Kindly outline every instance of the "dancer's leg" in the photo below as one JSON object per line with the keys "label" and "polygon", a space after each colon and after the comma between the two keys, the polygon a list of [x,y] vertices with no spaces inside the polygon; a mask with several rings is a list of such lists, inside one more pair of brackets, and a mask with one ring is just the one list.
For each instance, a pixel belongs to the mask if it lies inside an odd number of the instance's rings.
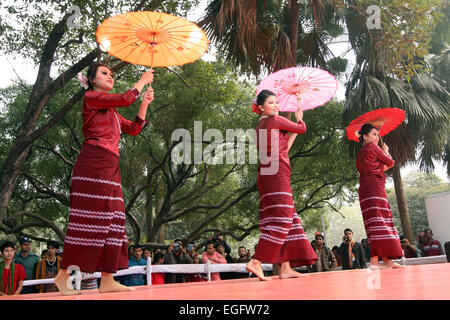
{"label": "dancer's leg", "polygon": [[115,281],[113,277],[113,274],[111,273],[102,272],[101,280],[99,290],[100,293],[114,292],[118,292],[135,291],[135,288],[125,286]]}
{"label": "dancer's leg", "polygon": [[54,282],[60,293],[65,296],[66,295],[74,295],[81,294],[81,290],[74,290],[74,289],[70,282],[68,282],[70,275],[67,271],[67,269],[60,269],[60,270],[55,278]]}
{"label": "dancer's leg", "polygon": [[296,278],[303,277],[307,276],[307,274],[303,274],[296,271],[291,268],[289,261],[287,261],[281,263],[280,273],[279,277],[281,278],[279,279]]}
{"label": "dancer's leg", "polygon": [[272,278],[265,277],[261,266],[261,261],[260,261],[256,259],[251,259],[246,266],[246,269],[250,272],[254,274],[262,281],[272,280],[270,279]]}

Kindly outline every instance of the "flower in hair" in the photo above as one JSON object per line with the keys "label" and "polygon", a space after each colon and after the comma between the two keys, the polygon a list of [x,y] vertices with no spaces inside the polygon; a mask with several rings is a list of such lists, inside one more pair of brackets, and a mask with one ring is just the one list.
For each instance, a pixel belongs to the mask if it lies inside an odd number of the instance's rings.
{"label": "flower in hair", "polygon": [[251,107],[252,107],[252,112],[257,113],[258,115],[262,112],[261,111],[258,105],[256,100],[253,100],[253,103]]}
{"label": "flower in hair", "polygon": [[83,87],[83,88],[87,90],[89,87],[88,81],[87,77],[83,76],[81,72],[80,71],[77,75],[78,80],[80,81]]}

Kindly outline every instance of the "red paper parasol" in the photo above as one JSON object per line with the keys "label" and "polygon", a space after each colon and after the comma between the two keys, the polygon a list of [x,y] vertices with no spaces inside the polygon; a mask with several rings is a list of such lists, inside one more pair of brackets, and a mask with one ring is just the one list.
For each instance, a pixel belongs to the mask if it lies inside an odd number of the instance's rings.
{"label": "red paper parasol", "polygon": [[397,108],[384,108],[380,109],[377,109],[366,113],[353,120],[346,128],[347,139],[359,142],[358,133],[361,128],[364,124],[370,123],[375,127],[379,128],[379,135],[384,136],[395,129],[404,121],[405,117],[405,111]]}

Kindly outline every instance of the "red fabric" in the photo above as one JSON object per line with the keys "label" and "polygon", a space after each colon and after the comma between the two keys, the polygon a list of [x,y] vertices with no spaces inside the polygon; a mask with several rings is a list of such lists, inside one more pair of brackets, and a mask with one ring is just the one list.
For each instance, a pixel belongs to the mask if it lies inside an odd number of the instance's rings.
{"label": "red fabric", "polygon": [[[307,238],[295,209],[290,181],[290,173],[291,169],[288,154],[288,132],[301,133],[306,132],[306,127],[303,121],[296,123],[280,116],[274,116],[261,119],[256,129],[257,135],[257,144],[260,155],[260,162],[258,168],[257,184],[260,197],[259,224],[261,235],[253,258],[268,263],[278,263],[289,261],[292,267],[304,265],[313,265],[318,258]],[[270,175],[262,173],[263,168],[270,167],[274,164],[278,164],[278,170]],[[267,153],[270,161],[266,164],[261,163],[261,156]],[[259,134],[263,129],[267,130],[267,141],[259,141],[265,137]],[[280,130],[278,136],[272,128]],[[267,148],[263,147],[262,142],[267,143]],[[274,144],[279,147],[273,149]]]}
{"label": "red fabric", "polygon": [[164,284],[165,274],[163,273],[153,273],[151,274],[152,278],[152,285]]}
{"label": "red fabric", "polygon": [[127,239],[125,227],[125,218],[119,162],[119,157],[109,151],[83,142],[81,153],[74,166],[70,194],[70,215],[64,245],[64,253],[60,268],[66,269],[71,265],[79,266],[82,272],[90,273],[101,272],[115,273],[118,269],[128,269],[128,254]]}
{"label": "red fabric", "polygon": [[103,92],[93,91],[87,91],[84,96],[83,108],[82,115],[84,123],[82,130],[85,138],[85,142],[95,146],[99,146],[113,152],[119,156],[119,147],[120,133],[123,132],[132,135],[137,135],[147,122],[136,116],[135,121],[130,121],[122,117],[114,108],[117,107],[126,107],[132,104],[139,95],[138,89],[134,88],[129,90],[124,94],[111,94]]}
{"label": "red fabric", "polygon": [[422,249],[424,253],[424,256],[434,256],[444,254],[440,242],[436,240],[434,240],[430,243],[432,244],[426,243],[422,244]]}
{"label": "red fabric", "polygon": [[376,143],[368,143],[363,145],[356,159],[356,166],[361,175],[380,175],[384,176],[384,166],[391,167],[395,162],[390,155],[386,154]]}
{"label": "red fabric", "polygon": [[403,256],[400,242],[398,232],[394,224],[393,215],[388,202],[385,187],[385,177],[383,169],[383,165],[389,166],[393,164],[393,159],[387,155],[374,143],[364,144],[357,156],[356,166],[360,174],[360,180],[359,195],[360,205],[365,227],[371,250],[371,256],[386,257],[392,259],[396,259]]}
{"label": "red fabric", "polygon": [[[23,266],[17,263],[15,263],[14,277],[13,282],[13,295],[17,289],[18,286],[20,281],[26,280],[26,274],[25,270]],[[10,269],[3,268],[3,279],[1,279],[3,282],[3,293],[8,293],[10,288],[9,288],[8,284],[10,275]]]}

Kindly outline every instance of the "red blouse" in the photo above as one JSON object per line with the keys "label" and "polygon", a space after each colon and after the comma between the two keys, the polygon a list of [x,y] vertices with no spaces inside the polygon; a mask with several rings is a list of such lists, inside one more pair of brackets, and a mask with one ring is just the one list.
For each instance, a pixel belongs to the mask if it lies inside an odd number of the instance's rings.
{"label": "red blouse", "polygon": [[[270,117],[262,118],[256,128],[257,138],[257,149],[260,150],[261,143],[259,139],[263,137],[262,135],[260,138],[260,130],[267,129],[267,149],[261,151],[266,154],[268,158],[273,159],[271,156],[272,138],[272,134],[271,129],[279,129],[279,157],[278,159],[288,165],[289,165],[288,146],[289,136],[289,132],[300,134],[304,134],[306,131],[306,126],[304,122],[300,121],[297,123],[290,120],[282,116],[275,115]],[[270,164],[262,164],[260,161],[260,166],[270,166]]]}
{"label": "red blouse", "polygon": [[124,118],[116,111],[115,107],[126,107],[132,104],[139,96],[139,92],[135,87],[122,94],[112,94],[104,92],[94,91],[87,91],[84,96],[82,115],[84,123],[82,130],[85,138],[85,142],[95,146],[99,146],[119,155],[119,147],[120,133],[123,132],[133,136],[137,135],[147,122],[137,116],[134,121],[130,121]]}
{"label": "red blouse", "polygon": [[356,166],[361,176],[370,175],[377,175],[382,174],[384,177],[385,166],[389,167],[393,166],[395,162],[390,155],[386,154],[376,143],[368,143],[364,144],[358,153],[356,160]]}

